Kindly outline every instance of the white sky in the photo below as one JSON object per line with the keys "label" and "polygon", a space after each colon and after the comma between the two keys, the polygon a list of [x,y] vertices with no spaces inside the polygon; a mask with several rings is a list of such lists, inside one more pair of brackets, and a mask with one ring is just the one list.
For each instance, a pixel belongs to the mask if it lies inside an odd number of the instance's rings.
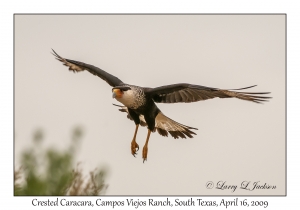
{"label": "white sky", "polygon": [[[81,143],[78,158],[86,170],[92,170],[100,165],[107,165],[110,170],[108,195],[232,195],[231,191],[208,190],[204,187],[207,181],[225,181],[229,184],[238,184],[245,180],[256,181],[278,186],[276,190],[268,191],[236,191],[236,195],[285,194],[285,16],[263,15],[159,15],[101,15],[87,16],[27,15],[15,17],[15,145],[16,162],[20,152],[31,144],[32,135],[34,130],[41,127],[45,132],[45,144],[61,148],[67,147],[70,143],[71,129],[78,125],[83,126],[85,133]],[[196,138],[175,140],[171,137],[165,138],[156,133],[151,135],[147,162],[143,164],[140,150],[136,159],[130,154],[130,147],[135,125],[111,103],[117,103],[111,96],[111,88],[107,83],[87,72],[75,74],[69,71],[50,54],[51,47],[63,57],[88,63],[99,67],[130,84],[151,87],[183,82],[219,88],[238,88],[254,85],[259,85],[249,91],[263,92],[270,91],[273,98],[270,102],[260,105],[235,99],[216,99],[189,104],[158,104],[159,108],[170,118],[183,124],[198,128]],[[142,150],[146,137],[146,128],[140,128],[136,139]]]}

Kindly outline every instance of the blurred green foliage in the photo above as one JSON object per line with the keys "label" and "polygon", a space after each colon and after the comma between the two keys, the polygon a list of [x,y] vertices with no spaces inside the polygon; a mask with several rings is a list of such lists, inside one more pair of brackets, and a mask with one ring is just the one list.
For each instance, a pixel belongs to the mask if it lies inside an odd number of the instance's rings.
{"label": "blurred green foliage", "polygon": [[14,172],[14,194],[17,195],[57,195],[55,196],[64,195],[99,195],[104,194],[108,186],[105,182],[105,177],[108,171],[105,169],[91,171],[87,177],[84,177],[79,163],[74,169],[74,159],[78,145],[83,133],[81,128],[78,127],[74,129],[72,136],[72,141],[70,147],[64,151],[60,151],[56,149],[43,149],[42,144],[44,135],[42,130],[38,130],[34,133],[33,138],[34,143],[32,147],[24,151],[21,156],[21,167]]}

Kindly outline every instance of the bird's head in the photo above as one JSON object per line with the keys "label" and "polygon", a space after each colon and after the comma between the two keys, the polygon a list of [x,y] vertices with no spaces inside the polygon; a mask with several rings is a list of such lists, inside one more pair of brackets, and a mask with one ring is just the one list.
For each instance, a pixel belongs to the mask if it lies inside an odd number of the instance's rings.
{"label": "bird's head", "polygon": [[118,99],[118,98],[122,98],[123,95],[125,91],[132,89],[130,87],[122,86],[118,86],[120,87],[115,87],[112,89],[112,93],[113,93],[112,97]]}

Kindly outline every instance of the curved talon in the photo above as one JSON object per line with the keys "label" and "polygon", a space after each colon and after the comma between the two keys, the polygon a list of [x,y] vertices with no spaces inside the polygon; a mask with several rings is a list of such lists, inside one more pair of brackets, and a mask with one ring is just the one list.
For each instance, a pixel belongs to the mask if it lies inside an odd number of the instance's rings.
{"label": "curved talon", "polygon": [[138,149],[139,151],[139,146],[136,142],[136,135],[138,130],[139,124],[136,124],[136,128],[135,131],[134,136],[131,142],[131,152],[134,157],[135,157],[135,154],[136,156]]}
{"label": "curved talon", "polygon": [[134,156],[138,154],[135,152],[131,154],[135,157],[137,156]]}
{"label": "curved talon", "polygon": [[139,145],[134,141],[132,141],[131,146],[131,152],[134,157],[135,157],[136,154],[137,156],[137,152],[139,148]]}

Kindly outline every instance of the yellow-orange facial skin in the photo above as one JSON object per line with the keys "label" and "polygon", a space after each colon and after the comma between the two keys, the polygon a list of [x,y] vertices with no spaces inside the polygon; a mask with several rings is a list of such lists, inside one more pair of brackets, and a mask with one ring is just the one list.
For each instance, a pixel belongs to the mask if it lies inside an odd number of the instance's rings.
{"label": "yellow-orange facial skin", "polygon": [[124,92],[119,89],[113,89],[113,98],[121,98],[123,94],[123,93]]}

